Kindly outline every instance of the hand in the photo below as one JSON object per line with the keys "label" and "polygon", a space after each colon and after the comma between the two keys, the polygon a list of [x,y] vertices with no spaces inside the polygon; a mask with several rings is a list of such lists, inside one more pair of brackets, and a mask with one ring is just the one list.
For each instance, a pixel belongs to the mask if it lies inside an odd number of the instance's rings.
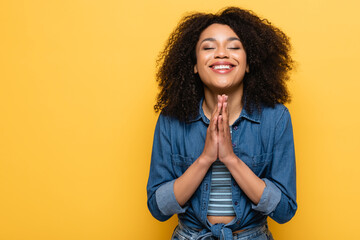
{"label": "hand", "polygon": [[220,101],[222,107],[221,108],[221,115],[219,115],[218,120],[218,157],[224,164],[230,161],[236,157],[233,151],[231,136],[229,124],[229,120],[228,103],[227,101],[229,96],[223,95],[219,97],[218,96],[218,101]]}
{"label": "hand", "polygon": [[230,131],[229,126],[229,122],[228,101],[228,96],[224,95],[218,95],[218,101],[216,106],[212,114],[207,132],[204,149],[202,155],[203,159],[205,159],[207,163],[211,164],[218,159],[224,163],[228,162],[236,156],[233,151]]}
{"label": "hand", "polygon": [[221,104],[218,100],[218,102],[213,112],[211,117],[209,126],[208,126],[206,135],[205,144],[203,152],[201,156],[207,163],[211,165],[217,158],[218,160],[218,121],[221,109]]}

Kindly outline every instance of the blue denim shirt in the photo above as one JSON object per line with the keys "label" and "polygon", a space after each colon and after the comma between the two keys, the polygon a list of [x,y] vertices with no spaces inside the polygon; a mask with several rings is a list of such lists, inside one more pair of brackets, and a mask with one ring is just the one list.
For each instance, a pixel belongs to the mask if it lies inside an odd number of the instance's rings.
{"label": "blue denim shirt", "polygon": [[[260,178],[265,182],[266,186],[258,204],[253,204],[240,188],[232,177],[232,201],[236,216],[233,221],[221,227],[233,231],[254,227],[265,223],[268,215],[278,223],[285,223],[293,217],[297,209],[296,196],[296,175],[294,146],[292,126],[289,111],[284,105],[278,104],[274,108],[264,107],[261,112],[254,111],[250,114],[244,109],[231,127],[232,141],[234,153]],[[212,172],[210,168],[197,190],[184,206],[179,205],[174,195],[173,184],[200,155],[203,151],[209,120],[203,113],[201,100],[198,116],[189,122],[181,122],[174,118],[160,114],[156,125],[153,144],[150,171],[147,187],[148,207],[152,215],[161,222],[170,218],[173,214],[177,214],[180,221],[190,227],[213,231],[212,226],[207,219],[207,212],[210,192],[211,176]]]}

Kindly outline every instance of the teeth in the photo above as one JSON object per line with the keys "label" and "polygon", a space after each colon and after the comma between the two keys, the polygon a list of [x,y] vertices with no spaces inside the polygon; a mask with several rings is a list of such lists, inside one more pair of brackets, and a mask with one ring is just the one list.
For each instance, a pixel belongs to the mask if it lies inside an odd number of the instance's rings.
{"label": "teeth", "polygon": [[219,70],[224,69],[229,69],[232,67],[229,65],[216,65],[212,68],[216,70],[221,69]]}

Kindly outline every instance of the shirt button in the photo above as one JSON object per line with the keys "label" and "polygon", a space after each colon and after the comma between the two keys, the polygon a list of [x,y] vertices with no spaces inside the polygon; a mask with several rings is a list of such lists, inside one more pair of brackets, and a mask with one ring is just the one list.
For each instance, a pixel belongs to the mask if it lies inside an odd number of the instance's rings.
{"label": "shirt button", "polygon": [[239,128],[236,126],[234,126],[233,129],[236,130]]}
{"label": "shirt button", "polygon": [[240,224],[240,220],[239,220],[235,223]]}
{"label": "shirt button", "polygon": [[238,205],[238,201],[235,201],[235,205]]}
{"label": "shirt button", "polygon": [[232,146],[235,147],[237,145],[234,143],[232,143]]}

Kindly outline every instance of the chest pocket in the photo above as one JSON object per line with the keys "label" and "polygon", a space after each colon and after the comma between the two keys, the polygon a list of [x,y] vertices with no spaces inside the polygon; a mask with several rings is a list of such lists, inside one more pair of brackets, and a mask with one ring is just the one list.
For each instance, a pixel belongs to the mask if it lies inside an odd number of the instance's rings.
{"label": "chest pocket", "polygon": [[171,157],[174,174],[177,176],[175,177],[180,177],[188,168],[194,161],[195,160],[191,157],[188,157],[177,154],[172,154]]}
{"label": "chest pocket", "polygon": [[269,166],[272,160],[273,154],[271,153],[265,153],[258,155],[251,156],[243,152],[239,154],[239,158],[258,176],[263,175],[269,168]]}

